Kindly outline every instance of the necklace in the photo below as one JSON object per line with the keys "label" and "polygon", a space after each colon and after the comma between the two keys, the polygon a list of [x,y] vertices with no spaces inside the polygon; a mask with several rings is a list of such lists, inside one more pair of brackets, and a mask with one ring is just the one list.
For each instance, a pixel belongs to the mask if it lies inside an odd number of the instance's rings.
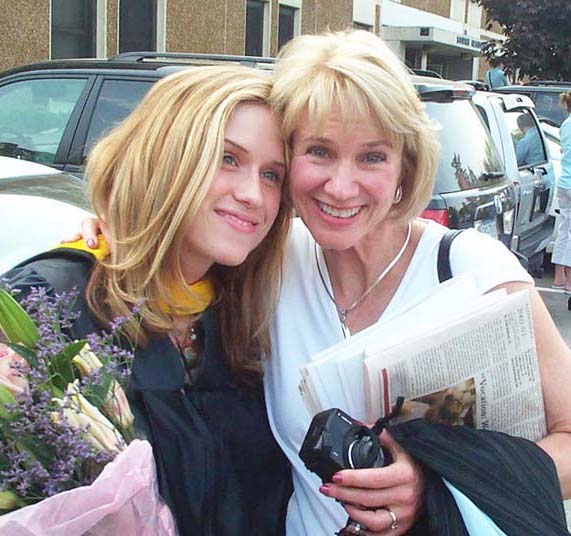
{"label": "necklace", "polygon": [[332,292],[328,287],[323,276],[320,265],[317,252],[317,244],[315,241],[314,248],[315,256],[317,267],[321,282],[328,296],[335,306],[340,320],[343,325],[345,325],[347,315],[360,304],[387,275],[401,258],[405,251],[410,241],[412,227],[409,221],[407,228],[407,234],[401,248],[392,260],[369,287],[350,305],[346,308],[339,307]]}
{"label": "necklace", "polygon": [[195,379],[199,369],[204,347],[204,335],[202,327],[198,320],[190,327],[178,333],[172,334],[171,339],[178,350],[185,369],[185,375],[188,383],[192,383]]}

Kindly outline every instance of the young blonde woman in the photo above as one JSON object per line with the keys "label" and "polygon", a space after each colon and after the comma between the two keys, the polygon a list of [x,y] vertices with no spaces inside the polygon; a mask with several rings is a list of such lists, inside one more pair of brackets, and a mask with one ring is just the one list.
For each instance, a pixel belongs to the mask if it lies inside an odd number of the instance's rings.
{"label": "young blonde woman", "polygon": [[86,168],[93,211],[106,225],[107,242],[89,254],[81,244],[70,245],[29,260],[6,275],[12,285],[25,291],[33,286],[42,286],[55,293],[77,287],[81,293],[75,308],[82,313],[73,330],[77,338],[108,325],[115,317],[128,317],[122,333],[136,349],[129,390],[137,430],[146,435],[153,445],[161,492],[174,513],[181,536],[212,535],[283,534],[285,509],[291,490],[289,466],[275,443],[268,426],[262,392],[260,355],[269,351],[268,324],[275,299],[284,242],[290,223],[289,205],[285,196],[286,166],[284,147],[277,121],[266,103],[272,86],[265,74],[243,67],[201,67],[174,74],[158,82],[133,113],[94,148]]}

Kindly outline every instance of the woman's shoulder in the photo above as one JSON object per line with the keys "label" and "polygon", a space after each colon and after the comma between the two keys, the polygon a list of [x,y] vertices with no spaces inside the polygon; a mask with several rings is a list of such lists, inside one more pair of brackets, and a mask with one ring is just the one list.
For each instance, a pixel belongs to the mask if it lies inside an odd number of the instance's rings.
{"label": "woman's shoulder", "polygon": [[1,279],[11,287],[25,292],[33,287],[44,287],[48,293],[66,292],[74,288],[81,291],[85,289],[94,261],[94,257],[85,252],[63,248],[57,248],[49,251],[44,252],[22,262],[1,276]]}
{"label": "woman's shoulder", "polygon": [[287,266],[291,266],[299,263],[304,264],[308,256],[314,254],[315,242],[309,230],[300,217],[295,217],[293,221],[288,239],[286,243],[285,260]]}

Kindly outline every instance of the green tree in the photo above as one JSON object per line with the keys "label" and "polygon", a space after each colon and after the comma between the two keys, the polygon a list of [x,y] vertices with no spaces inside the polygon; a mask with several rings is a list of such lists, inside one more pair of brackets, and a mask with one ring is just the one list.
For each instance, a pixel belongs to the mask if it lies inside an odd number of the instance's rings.
{"label": "green tree", "polygon": [[504,43],[490,42],[484,46],[483,53],[487,58],[501,55],[512,69],[520,69],[520,75],[538,76],[543,79],[556,79],[571,80],[571,0],[471,0],[477,4],[483,6],[487,13],[487,29],[491,28],[493,21],[498,22],[503,28],[507,38]]}

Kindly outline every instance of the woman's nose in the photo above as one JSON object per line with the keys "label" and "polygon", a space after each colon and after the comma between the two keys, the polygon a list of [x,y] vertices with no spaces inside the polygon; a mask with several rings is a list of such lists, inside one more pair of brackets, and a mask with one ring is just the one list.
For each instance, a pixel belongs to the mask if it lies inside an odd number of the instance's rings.
{"label": "woman's nose", "polygon": [[263,202],[262,187],[260,173],[258,170],[252,169],[244,176],[239,181],[235,189],[235,197],[237,200],[250,206],[261,206]]}
{"label": "woman's nose", "polygon": [[351,163],[342,161],[340,162],[330,170],[330,174],[324,186],[324,189],[327,194],[333,198],[342,201],[350,199],[358,195],[358,186],[356,181],[357,171]]}

